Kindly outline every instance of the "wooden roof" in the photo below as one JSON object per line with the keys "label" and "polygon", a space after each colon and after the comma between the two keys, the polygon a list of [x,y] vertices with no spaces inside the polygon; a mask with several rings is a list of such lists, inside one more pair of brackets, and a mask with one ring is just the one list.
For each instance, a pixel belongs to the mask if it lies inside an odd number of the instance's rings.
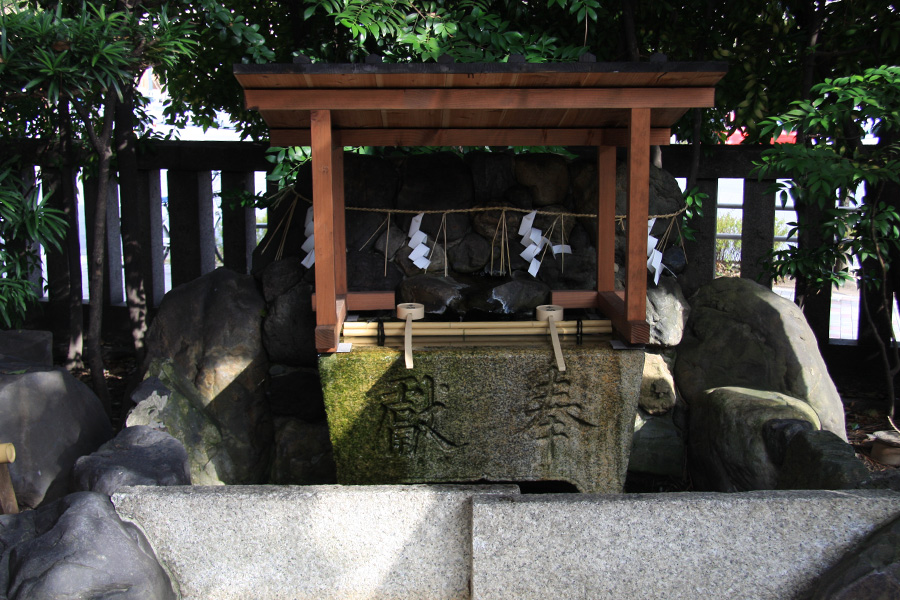
{"label": "wooden roof", "polygon": [[343,145],[455,146],[459,145],[625,145],[630,108],[651,108],[652,144],[668,143],[669,129],[690,107],[713,106],[714,86],[725,74],[724,63],[599,63],[581,62],[545,64],[525,63],[405,64],[301,64],[235,65],[235,75],[244,88],[247,108],[259,110],[270,129],[272,145],[308,145],[311,110],[332,110],[332,126]]}

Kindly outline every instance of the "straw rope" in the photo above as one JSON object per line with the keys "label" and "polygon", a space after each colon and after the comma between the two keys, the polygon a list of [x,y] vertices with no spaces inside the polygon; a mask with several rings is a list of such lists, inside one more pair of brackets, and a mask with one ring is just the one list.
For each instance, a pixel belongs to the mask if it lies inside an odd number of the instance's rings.
{"label": "straw rope", "polygon": [[[361,252],[385,226],[389,235],[391,214],[441,214],[442,218],[437,238],[444,231],[445,277],[447,273],[446,240],[446,219],[448,214],[466,214],[484,212],[501,212],[501,217],[498,222],[491,245],[491,269],[493,273],[494,255],[494,246],[499,232],[500,238],[500,274],[504,273],[504,261],[512,272],[506,218],[506,212],[516,212],[526,214],[534,213],[538,215],[555,217],[546,236],[549,240],[556,225],[561,221],[561,243],[565,244],[565,217],[580,218],[598,218],[596,213],[562,212],[499,206],[501,207],[483,207],[427,210],[354,207],[345,207],[345,210],[383,214],[387,216],[360,248]],[[313,201],[299,193],[292,186],[280,190],[271,196],[273,207],[279,205],[289,194],[293,196],[289,210],[277,225],[270,240],[262,250],[265,252],[278,230],[292,219],[298,199],[313,205]],[[648,215],[648,219],[670,219],[667,229],[657,244],[658,249],[663,247],[668,243],[674,225],[681,233],[677,217],[686,211],[687,205],[676,211],[668,214]],[[276,254],[276,259],[282,258],[287,233],[286,226]],[[615,215],[616,225],[623,229],[627,215]],[[385,257],[385,277],[387,272],[388,248],[386,240]],[[548,248],[544,248],[539,262],[542,262]],[[684,249],[683,237],[679,235],[679,241]],[[433,255],[434,247],[429,254]]]}
{"label": "straw rope", "polygon": [[[352,211],[388,214],[455,214],[499,211],[508,212],[517,212],[525,214],[534,213],[541,215],[559,217],[590,218],[597,218],[597,213],[586,213],[545,211],[533,209],[525,209],[513,207],[482,207],[447,209],[420,210],[416,209],[375,208],[363,207],[345,207],[345,210]],[[666,214],[648,215],[648,219],[654,218],[663,219],[676,217],[684,213],[687,207],[685,206],[675,212]],[[311,205],[313,201],[300,194],[292,188],[284,188],[290,190],[296,198],[304,201]],[[616,221],[623,221],[627,219],[627,215],[615,215]],[[282,200],[283,196],[275,199],[274,204]]]}

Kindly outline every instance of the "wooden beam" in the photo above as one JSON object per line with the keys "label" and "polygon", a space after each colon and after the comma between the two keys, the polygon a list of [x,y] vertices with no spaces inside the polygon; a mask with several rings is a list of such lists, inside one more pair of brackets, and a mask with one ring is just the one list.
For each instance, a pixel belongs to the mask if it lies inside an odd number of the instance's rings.
{"label": "wooden beam", "polygon": [[[348,311],[362,311],[393,310],[396,306],[396,301],[395,292],[391,291],[385,291],[381,292],[348,292],[345,299]],[[313,310],[315,310],[316,304],[316,294],[312,293],[312,300]]]}
{"label": "wooden beam", "polygon": [[599,292],[615,291],[615,231],[616,171],[616,148],[606,146],[598,148],[597,163],[598,186],[597,251],[597,288]]}
{"label": "wooden beam", "polygon": [[567,309],[599,308],[597,297],[598,295],[596,291],[586,290],[552,290],[551,295],[551,303]]}
{"label": "wooden beam", "polygon": [[352,110],[478,110],[605,109],[609,108],[632,109],[714,107],[714,88],[674,88],[596,88],[460,89],[255,89],[245,90],[245,104],[248,109],[263,111],[276,110],[329,110],[333,111]]}
{"label": "wooden beam", "polygon": [[552,290],[551,302],[564,308],[576,309],[581,308],[597,308],[610,320],[616,333],[625,341],[631,344],[645,344],[649,342],[649,326],[645,320],[628,320],[625,313],[626,307],[622,292],[598,292],[582,290]]}
{"label": "wooden beam", "polygon": [[[627,147],[628,129],[609,128],[593,128],[589,129],[347,129],[334,131],[335,141],[341,146],[363,146],[406,147],[421,146],[440,147],[492,145],[526,146],[608,146]],[[305,128],[291,129],[270,129],[270,145],[275,146],[310,146],[310,130]],[[669,128],[652,128],[651,133],[651,145],[666,145],[670,143],[671,133]]]}
{"label": "wooden beam", "polygon": [[629,128],[630,136],[628,151],[628,174],[627,189],[628,199],[626,229],[626,274],[625,317],[630,322],[646,320],[647,252],[647,231],[649,204],[649,177],[650,145],[649,141],[650,109],[639,108],[632,109]]}

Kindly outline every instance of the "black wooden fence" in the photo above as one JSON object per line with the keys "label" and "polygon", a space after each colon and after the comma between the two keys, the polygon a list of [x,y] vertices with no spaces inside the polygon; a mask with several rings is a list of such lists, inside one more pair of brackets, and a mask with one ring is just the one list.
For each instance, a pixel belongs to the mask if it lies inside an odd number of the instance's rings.
{"label": "black wooden fence", "polygon": [[[115,321],[126,315],[124,311],[129,271],[142,275],[148,308],[157,307],[165,292],[165,274],[168,263],[173,287],[189,281],[217,267],[217,240],[214,218],[213,176],[219,174],[222,197],[228,198],[233,191],[254,191],[256,174],[272,168],[265,158],[266,145],[246,142],[201,142],[155,141],[143,144],[138,161],[138,206],[120,206],[117,186],[111,186],[107,225],[107,282],[104,297],[108,310],[103,311]],[[742,179],[744,189],[741,276],[758,280],[762,272],[758,262],[774,244],[775,198],[766,192],[772,181],[760,181],[750,173],[762,150],[758,147],[720,146],[703,148],[697,185],[707,196],[695,241],[688,244],[688,268],[681,281],[688,294],[715,276],[716,207],[719,178]],[[226,202],[221,206],[220,264],[239,272],[248,272],[251,266],[251,254],[257,240],[255,211],[251,208],[232,207]],[[81,283],[69,281],[69,260],[81,260],[77,229],[71,229],[66,251],[47,253],[48,284],[44,315],[52,323],[64,323],[71,306],[70,287]],[[676,177],[688,177],[692,150],[690,146],[672,146],[662,148],[663,167]],[[123,251],[134,237],[142,249],[139,263],[127,266]],[[167,180],[168,239],[163,228],[162,176]],[[93,217],[85,214],[87,248],[91,248]],[[39,164],[52,179],[53,168]]]}

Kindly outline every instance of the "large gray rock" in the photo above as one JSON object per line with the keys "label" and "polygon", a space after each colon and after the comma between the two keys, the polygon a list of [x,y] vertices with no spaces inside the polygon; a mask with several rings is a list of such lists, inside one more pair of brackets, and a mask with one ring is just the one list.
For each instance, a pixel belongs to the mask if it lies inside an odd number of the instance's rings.
{"label": "large gray rock", "polygon": [[[218,269],[187,284],[175,288],[166,295],[147,335],[146,374],[157,377],[173,393],[169,398],[170,411],[164,415],[147,414],[139,420],[134,415],[142,411],[137,407],[128,420],[129,425],[162,426],[185,445],[190,456],[196,450],[203,436],[198,432],[181,427],[187,422],[180,413],[190,407],[215,427],[222,442],[214,454],[226,452],[229,457],[229,473],[217,471],[216,475],[222,483],[243,484],[263,481],[268,468],[269,451],[273,436],[272,425],[265,397],[265,381],[268,368],[267,355],[262,343],[262,321],[266,306],[251,277],[223,269]],[[195,467],[203,464],[192,457],[192,481],[204,483],[194,478]]]}
{"label": "large gray rock", "polygon": [[93,454],[79,458],[76,462],[74,470],[74,491],[95,491],[109,496],[122,486],[146,485],[168,486],[173,485],[190,485],[191,481],[187,454],[183,445],[169,434],[145,426],[125,427],[113,440],[103,445]]}
{"label": "large gray rock", "polygon": [[515,172],[518,182],[531,190],[535,208],[548,206],[562,203],[568,191],[569,184],[568,177],[568,168],[565,158],[560,155],[550,154],[521,154],[515,158]]}
{"label": "large gray rock", "polygon": [[801,431],[792,437],[787,447],[777,486],[781,489],[855,489],[869,476],[869,471],[857,457],[853,447],[829,431]]}
{"label": "large gray rock", "polygon": [[490,254],[491,244],[483,237],[471,231],[463,237],[457,244],[449,249],[448,256],[451,268],[458,273],[474,273],[482,270],[490,259]]}
{"label": "large gray rock", "polygon": [[296,417],[310,422],[323,421],[325,417],[325,411],[317,368],[290,367],[276,364],[271,366],[269,373],[269,386],[267,392],[268,401],[273,417]]}
{"label": "large gray rock", "polygon": [[[394,291],[402,280],[404,275],[400,267],[392,261],[385,264],[383,255],[369,250],[359,251],[351,247],[347,254],[347,280],[351,290],[356,291]],[[405,243],[400,249],[409,249]]]}
{"label": "large gray rock", "polygon": [[821,426],[816,413],[803,401],[773,392],[764,392],[743,388],[728,387],[712,389],[690,402],[690,438],[689,449],[691,477],[698,490],[728,492],[775,489],[778,481],[779,469],[769,454],[764,435],[765,423],[775,419],[795,419],[809,421],[817,430]]}
{"label": "large gray rock", "polygon": [[677,346],[682,340],[684,329],[690,313],[690,306],[681,291],[681,287],[676,278],[665,276],[660,278],[658,285],[649,284],[647,292],[646,318],[650,327],[650,344],[669,347]]}
{"label": "large gray rock", "polygon": [[99,400],[89,388],[77,380],[67,370],[0,357],[0,441],[13,443],[17,451],[17,461],[8,466],[19,506],[23,508],[35,508],[43,502],[59,498],[68,493],[73,466],[79,457],[91,453],[113,436],[110,422]]}
{"label": "large gray rock", "polygon": [[480,202],[487,201],[503,197],[505,191],[516,183],[514,168],[515,168],[515,156],[510,153],[480,152],[468,152],[464,158],[471,171],[474,188],[475,199]]}
{"label": "large gray rock", "polygon": [[317,355],[314,336],[315,328],[315,316],[312,306],[312,286],[304,282],[300,282],[268,301],[263,327],[263,342],[269,358],[273,362],[299,366],[311,366],[315,364]]}
{"label": "large gray rock", "polygon": [[660,354],[647,353],[645,357],[639,401],[639,406],[645,411],[652,415],[661,415],[675,408],[677,397],[674,380],[671,370],[670,361]]}
{"label": "large gray rock", "polygon": [[631,452],[628,467],[628,471],[679,478],[684,475],[686,452],[684,437],[681,431],[675,424],[671,414],[656,416],[638,410],[635,421]]}
{"label": "large gray rock", "polygon": [[823,428],[846,440],[843,405],[818,349],[815,338],[798,306],[751,280],[736,278],[719,278],[702,287],[692,299],[692,309],[683,340],[679,346],[675,374],[679,389],[689,402],[695,401],[711,388],[730,386],[772,391],[803,400],[811,406],[818,416]]}
{"label": "large gray rock", "polygon": [[896,518],[873,533],[851,552],[846,553],[842,559],[822,576],[812,597],[813,600],[886,600],[900,598],[900,518]]}
{"label": "large gray rock", "polygon": [[276,420],[275,451],[270,482],[276,485],[306,485],[331,484],[336,482],[336,470],[327,422],[308,423],[299,419],[281,418]]}
{"label": "large gray rock", "polygon": [[137,527],[120,520],[108,497],[98,493],[82,492],[64,497],[37,510],[13,516],[0,516],[0,547],[4,552],[0,572],[0,587],[10,600],[62,599],[69,600],[167,600],[176,598],[169,578],[158,562],[149,543]]}
{"label": "large gray rock", "polygon": [[[446,152],[431,154],[412,155],[405,158],[400,171],[400,185],[396,198],[397,209],[414,210],[422,210],[425,203],[430,210],[470,208],[474,205],[474,194],[472,174],[464,161],[454,154]],[[459,240],[469,230],[469,216],[464,213],[453,213],[446,215],[445,229],[448,241]],[[421,229],[433,240],[441,229],[442,214],[426,214],[421,224]],[[411,215],[403,222],[403,228],[408,231],[407,227],[412,216]]]}
{"label": "large gray rock", "polygon": [[460,308],[463,300],[462,290],[466,287],[451,278],[445,278],[433,275],[418,275],[404,280],[398,291],[398,298],[401,303],[420,303],[424,305],[426,313],[438,315],[456,311]]}
{"label": "large gray rock", "polygon": [[494,308],[493,312],[505,314],[515,314],[533,311],[537,306],[548,303],[551,289],[545,284],[538,281],[523,278],[510,281],[494,287],[491,292],[487,302]]}

